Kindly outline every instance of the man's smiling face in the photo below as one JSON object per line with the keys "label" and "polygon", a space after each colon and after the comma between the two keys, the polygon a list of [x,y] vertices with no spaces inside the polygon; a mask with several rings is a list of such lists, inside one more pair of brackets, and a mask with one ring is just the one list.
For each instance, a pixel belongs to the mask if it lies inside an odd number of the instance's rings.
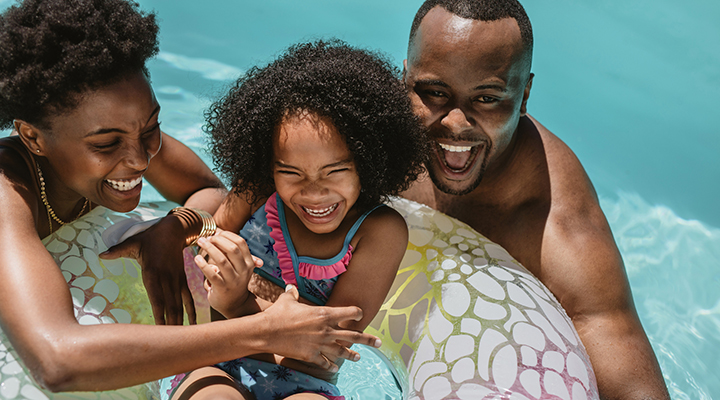
{"label": "man's smiling face", "polygon": [[437,187],[444,192],[457,195],[469,193],[479,185],[486,172],[502,168],[505,154],[513,138],[520,117],[525,114],[532,78],[529,72],[529,60],[525,57],[520,31],[516,21],[511,18],[488,22],[459,17],[437,6],[424,17],[408,50],[408,58],[405,62],[405,80],[416,113],[428,128],[434,151],[427,165],[429,174]]}

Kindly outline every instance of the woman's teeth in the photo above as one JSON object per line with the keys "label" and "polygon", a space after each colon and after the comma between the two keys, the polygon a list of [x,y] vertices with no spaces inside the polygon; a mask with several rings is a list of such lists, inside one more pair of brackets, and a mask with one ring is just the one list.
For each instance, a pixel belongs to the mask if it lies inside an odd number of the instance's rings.
{"label": "woman's teeth", "polygon": [[107,179],[106,182],[108,182],[113,189],[120,191],[128,191],[136,187],[142,180],[142,176],[132,180],[113,180]]}
{"label": "woman's teeth", "polygon": [[471,150],[473,146],[455,146],[439,143],[440,147],[444,150],[450,152],[466,152]]}
{"label": "woman's teeth", "polygon": [[336,203],[331,206],[326,208],[318,209],[312,209],[302,206],[303,210],[311,216],[319,218],[324,217],[330,214],[338,207],[338,203]]}

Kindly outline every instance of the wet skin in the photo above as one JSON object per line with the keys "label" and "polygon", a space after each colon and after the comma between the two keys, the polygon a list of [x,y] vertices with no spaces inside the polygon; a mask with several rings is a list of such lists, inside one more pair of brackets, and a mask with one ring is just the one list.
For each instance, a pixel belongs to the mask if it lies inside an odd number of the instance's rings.
{"label": "wet skin", "polygon": [[421,177],[403,196],[421,202],[461,220],[506,249],[550,289],[570,316],[587,350],[595,372],[601,397],[628,399],[669,398],[658,363],[637,315],[622,260],[594,189],[582,166],[568,146],[525,112],[533,77],[529,72],[530,60],[523,58],[520,31],[514,18],[489,22],[464,19],[436,6],[422,20],[405,62],[405,78],[415,110],[428,128],[436,149],[428,164],[429,177]]}

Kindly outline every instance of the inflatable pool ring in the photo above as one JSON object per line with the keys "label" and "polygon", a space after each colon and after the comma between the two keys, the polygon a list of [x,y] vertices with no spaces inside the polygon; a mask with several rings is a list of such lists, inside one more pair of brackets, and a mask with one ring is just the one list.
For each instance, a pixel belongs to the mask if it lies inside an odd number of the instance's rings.
{"label": "inflatable pool ring", "polygon": [[409,245],[390,292],[379,312],[366,331],[382,338],[382,351],[403,375],[398,380],[408,385],[402,391],[411,399],[573,399],[599,399],[595,377],[587,354],[570,320],[559,303],[543,284],[509,255],[503,248],[493,243],[465,224],[423,205],[403,199],[395,199],[391,205],[405,217],[409,230]]}
{"label": "inflatable pool ring", "polygon": [[[383,338],[382,358],[392,370],[405,399],[598,399],[595,379],[588,358],[568,317],[547,289],[503,250],[460,222],[414,202],[398,199],[392,204],[407,220],[410,231],[410,243],[394,284],[380,311],[367,330]],[[121,214],[99,207],[80,219],[66,225],[42,241],[59,266],[70,287],[76,317],[81,324],[116,323],[153,324],[151,309],[140,275],[140,266],[131,259],[101,260],[96,255],[108,248],[102,237],[113,236],[111,231],[122,231],[124,225],[164,216],[173,203],[145,203],[130,214]],[[159,385],[154,382],[113,391],[54,394],[40,389],[28,375],[4,334],[0,330],[0,399],[158,399]],[[186,248],[185,258],[189,284],[195,300],[199,323],[209,321],[209,310],[202,286],[202,275],[192,261],[193,254]],[[372,351],[363,349],[363,363]],[[356,367],[353,362],[342,369]]]}
{"label": "inflatable pool ring", "polygon": [[[60,268],[70,288],[76,318],[80,324],[123,323],[153,324],[152,310],[140,275],[141,269],[138,263],[133,259],[100,260],[97,255],[108,248],[102,237],[108,228],[164,216],[175,204],[163,201],[162,203],[145,203],[129,214],[116,213],[103,207],[97,207],[81,218],[62,227],[44,239],[43,243]],[[156,381],[128,388],[104,392],[52,393],[39,388],[22,365],[4,333],[0,329],[0,399],[154,399],[158,398],[159,385]],[[197,295],[202,288],[202,275],[192,261],[193,255],[187,248],[184,255],[188,280],[195,302],[199,322],[209,322],[209,309],[206,298]]]}

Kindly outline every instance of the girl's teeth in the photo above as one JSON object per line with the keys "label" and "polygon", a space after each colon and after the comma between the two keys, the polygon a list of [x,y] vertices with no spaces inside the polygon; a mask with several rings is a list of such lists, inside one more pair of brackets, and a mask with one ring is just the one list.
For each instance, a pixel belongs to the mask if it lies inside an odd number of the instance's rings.
{"label": "girl's teeth", "polygon": [[142,176],[132,180],[105,180],[110,184],[113,189],[120,191],[128,191],[136,187],[142,180]]}
{"label": "girl's teeth", "polygon": [[323,217],[328,215],[334,211],[337,207],[338,205],[337,203],[329,207],[321,209],[310,209],[306,207],[303,207],[304,211],[308,213],[310,215],[314,217]]}
{"label": "girl's teeth", "polygon": [[455,146],[439,143],[440,147],[445,150],[451,152],[466,152],[471,150],[473,146]]}

